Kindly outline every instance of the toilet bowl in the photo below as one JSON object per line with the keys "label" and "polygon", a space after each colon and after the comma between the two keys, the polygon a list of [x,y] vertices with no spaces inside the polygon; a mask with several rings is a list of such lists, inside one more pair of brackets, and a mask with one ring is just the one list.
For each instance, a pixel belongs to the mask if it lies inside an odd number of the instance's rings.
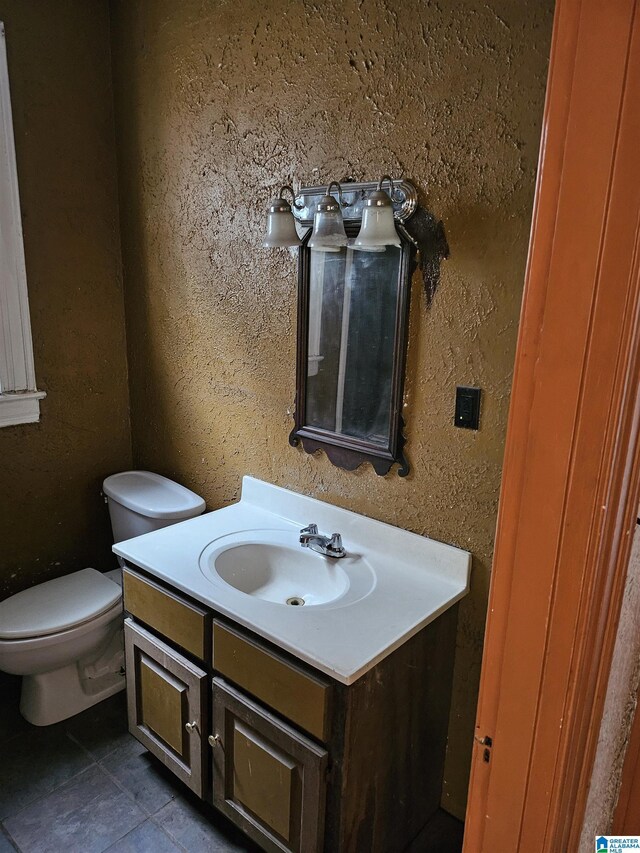
{"label": "toilet bowl", "polygon": [[[0,603],[0,671],[23,676],[20,709],[23,716],[34,725],[46,726],[70,717],[124,689],[123,614],[120,568],[103,574],[92,568],[86,568],[27,589]],[[198,515],[204,510],[205,504],[201,498],[183,487],[151,472],[135,471],[109,476],[103,485],[110,511],[115,542]]]}
{"label": "toilet bowl", "polygon": [[23,676],[20,711],[29,722],[42,727],[74,715],[124,688],[122,644],[122,596],[119,581],[120,569],[104,575],[90,567],[63,577],[45,582],[15,595],[0,604],[0,670]]}

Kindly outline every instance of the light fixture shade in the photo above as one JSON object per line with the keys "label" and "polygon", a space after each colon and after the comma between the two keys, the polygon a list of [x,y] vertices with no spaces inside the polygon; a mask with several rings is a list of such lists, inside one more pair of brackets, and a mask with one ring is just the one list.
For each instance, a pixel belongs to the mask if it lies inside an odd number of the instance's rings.
{"label": "light fixture shade", "polygon": [[267,223],[267,231],[263,244],[263,248],[294,247],[300,246],[301,242],[296,230],[295,223],[290,204],[285,200],[280,198],[271,202],[268,212]]}
{"label": "light fixture shade", "polygon": [[347,237],[340,207],[333,197],[327,195],[318,203],[314,218],[314,228],[308,243],[308,247],[315,250],[337,252],[347,245]]}
{"label": "light fixture shade", "polygon": [[354,249],[369,251],[381,251],[387,246],[401,247],[401,243],[395,227],[393,208],[391,200],[386,192],[378,190],[367,199],[363,211],[362,223],[360,231],[353,245]]}

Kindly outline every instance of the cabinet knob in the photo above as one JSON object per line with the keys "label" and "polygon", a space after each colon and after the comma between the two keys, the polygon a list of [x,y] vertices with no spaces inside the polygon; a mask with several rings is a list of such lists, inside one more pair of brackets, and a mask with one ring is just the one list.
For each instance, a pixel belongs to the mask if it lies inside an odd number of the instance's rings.
{"label": "cabinet knob", "polygon": [[217,734],[211,735],[208,737],[208,741],[211,747],[215,747],[221,744],[221,740],[220,735],[216,733]]}
{"label": "cabinet knob", "polygon": [[191,734],[198,731],[198,726],[197,721],[192,721],[194,722],[188,722],[185,724],[185,728],[188,733]]}

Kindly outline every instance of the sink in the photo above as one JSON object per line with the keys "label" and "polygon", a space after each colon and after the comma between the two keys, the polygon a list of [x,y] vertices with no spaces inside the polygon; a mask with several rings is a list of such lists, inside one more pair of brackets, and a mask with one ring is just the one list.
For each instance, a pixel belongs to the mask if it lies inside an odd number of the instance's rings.
{"label": "sink", "polygon": [[270,603],[292,607],[351,604],[368,594],[375,585],[375,576],[367,560],[355,553],[339,559],[327,557],[300,546],[297,533],[278,530],[240,531],[213,541],[201,553],[199,563],[202,573],[214,583],[221,581],[244,594]]}
{"label": "sink", "polygon": [[323,564],[316,560],[314,552],[299,552],[281,545],[265,544],[242,544],[227,549],[218,555],[214,562],[214,569],[223,580],[240,591],[269,601],[297,606],[304,604],[322,604],[334,600],[344,594],[349,588],[349,578],[336,561],[329,565],[326,559]]}

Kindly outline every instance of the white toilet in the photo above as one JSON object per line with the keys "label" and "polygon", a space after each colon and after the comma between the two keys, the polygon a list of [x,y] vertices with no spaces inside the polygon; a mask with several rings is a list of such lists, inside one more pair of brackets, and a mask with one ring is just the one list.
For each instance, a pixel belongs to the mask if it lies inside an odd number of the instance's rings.
{"label": "white toilet", "polygon": [[[80,712],[124,688],[122,621],[121,569],[103,574],[90,567],[28,588],[0,603],[0,670],[23,676],[20,711],[28,721],[39,726],[53,724]],[[204,500],[189,490],[162,476],[147,471],[131,471],[113,475],[105,479],[103,487],[110,513],[114,543],[200,515],[206,506]]]}

